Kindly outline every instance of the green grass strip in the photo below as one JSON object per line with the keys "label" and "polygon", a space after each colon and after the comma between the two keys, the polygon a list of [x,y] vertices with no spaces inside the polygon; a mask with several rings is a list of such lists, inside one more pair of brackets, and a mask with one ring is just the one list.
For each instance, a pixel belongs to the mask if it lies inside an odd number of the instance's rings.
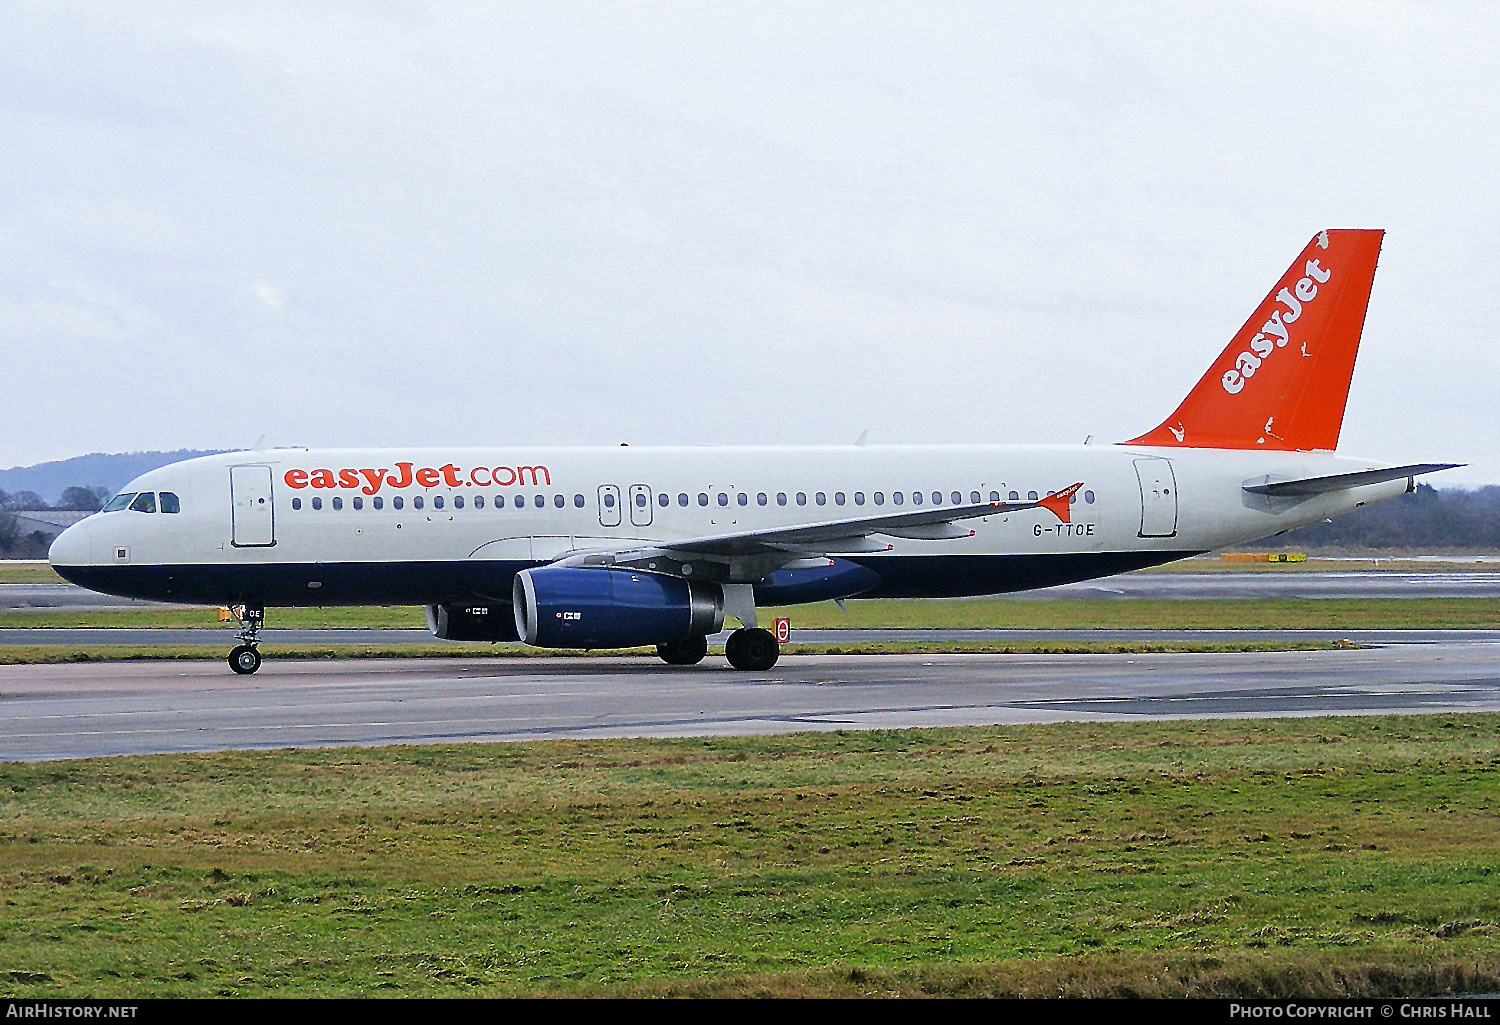
{"label": "green grass strip", "polygon": [[1432,716],[1025,726],[646,741],[634,740],[226,753],[0,765],[0,954],[11,999],[260,996],[780,995],[1120,996],[1411,996],[1493,989],[1500,983],[1500,715]]}
{"label": "green grass strip", "polygon": [[[799,629],[1415,629],[1500,627],[1500,598],[1447,598],[1104,600],[852,600],[844,613],[831,602],[797,607],[760,609],[763,621],[782,615],[790,617],[794,632]],[[0,628],[219,628],[233,634],[237,625],[217,622],[212,609],[129,608],[125,609],[0,612]],[[420,608],[392,607],[268,609],[266,625],[272,628],[426,629],[425,615]]]}

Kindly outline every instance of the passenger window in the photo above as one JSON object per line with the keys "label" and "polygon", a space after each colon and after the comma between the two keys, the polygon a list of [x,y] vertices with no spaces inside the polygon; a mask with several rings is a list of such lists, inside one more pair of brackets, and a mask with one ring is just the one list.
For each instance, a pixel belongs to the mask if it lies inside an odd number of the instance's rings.
{"label": "passenger window", "polygon": [[766,506],[768,503],[768,497],[766,493],[758,493],[757,498],[757,504],[761,506]]}
{"label": "passenger window", "polygon": [[374,509],[379,510],[383,509],[384,502],[382,497],[378,496],[372,499],[372,504]]}
{"label": "passenger window", "polygon": [[[608,509],[613,509],[615,505],[615,498],[614,493],[606,492],[603,497],[604,506]],[[517,505],[520,506],[524,505],[523,496],[517,496]]]}
{"label": "passenger window", "polygon": [[[514,496],[513,503],[515,508],[524,508],[526,504],[525,496],[519,494]],[[606,494],[606,507],[613,507],[613,496]]]}
{"label": "passenger window", "polygon": [[[564,508],[566,504],[565,496],[561,494],[556,494],[554,497],[554,507],[558,509]],[[638,504],[645,505],[644,496],[639,496],[640,500]]]}
{"label": "passenger window", "polygon": [[748,505],[748,493],[740,492],[737,497],[738,504],[743,507]]}
{"label": "passenger window", "polygon": [[1028,491],[1028,501],[1037,501],[1039,498],[1037,491]]}
{"label": "passenger window", "polygon": [[1087,504],[1093,504],[1095,500],[1095,496],[1091,489],[1084,492],[1084,499]]}
{"label": "passenger window", "polygon": [[918,506],[923,505],[923,495],[919,492],[914,492],[912,495],[912,504]]}
{"label": "passenger window", "polygon": [[315,510],[322,510],[322,501],[321,497],[314,497],[311,501],[312,508]]}
{"label": "passenger window", "polygon": [[834,501],[837,506],[841,506],[845,505],[846,498],[845,494],[841,492],[837,492],[834,496]]}
{"label": "passenger window", "polygon": [[680,507],[687,507],[689,504],[689,496],[685,493],[680,493],[678,497],[678,503]]}
{"label": "passenger window", "polygon": [[442,509],[444,506],[444,500],[443,496],[434,496],[433,501],[433,505],[435,509]]}
{"label": "passenger window", "polygon": [[332,508],[336,511],[341,511],[343,507],[343,499],[339,496],[332,497]]}
{"label": "passenger window", "polygon": [[787,506],[787,497],[786,493],[777,493],[776,499],[778,506]]}
{"label": "passenger window", "polygon": [[991,502],[998,502],[1001,500],[999,491],[990,491],[988,500]]}
{"label": "passenger window", "polygon": [[502,494],[498,494],[493,497],[493,507],[497,509],[505,508],[506,502],[505,496]]}
{"label": "passenger window", "polygon": [[1019,500],[1019,493],[1013,490],[1008,493],[1008,501],[1014,502]]}
{"label": "passenger window", "polygon": [[130,504],[132,500],[136,497],[136,493],[121,493],[113,498],[101,511],[108,512],[126,509]]}
{"label": "passenger window", "polygon": [[697,497],[697,502],[700,507],[707,507],[709,503],[708,497],[706,493],[700,493]]}
{"label": "passenger window", "polygon": [[933,492],[931,496],[933,505],[941,505],[943,502],[943,495],[939,492]]}
{"label": "passenger window", "polygon": [[796,493],[796,502],[798,506],[805,506],[807,503],[807,497],[805,493]]}
{"label": "passenger window", "polygon": [[[585,507],[585,497],[581,494],[575,494],[574,499],[574,503],[575,507],[580,509]],[[665,501],[661,504],[666,504]]]}
{"label": "passenger window", "polygon": [[658,496],[658,502],[660,506],[664,508],[669,507],[670,503],[670,497],[665,493],[660,493]]}
{"label": "passenger window", "polygon": [[863,492],[855,492],[853,497],[855,506],[863,506],[865,503],[865,497]]}
{"label": "passenger window", "polygon": [[404,506],[404,498],[401,496],[394,496],[392,502],[392,506],[394,510],[402,510]]}
{"label": "passenger window", "polygon": [[461,494],[454,497],[453,502],[455,509],[464,509],[464,498]]}
{"label": "passenger window", "polygon": [[175,514],[180,512],[180,503],[177,495],[169,492],[162,492],[159,497],[160,501],[160,510],[162,513]]}
{"label": "passenger window", "polygon": [[413,497],[413,509],[420,510],[424,508],[424,497],[419,495]]}
{"label": "passenger window", "polygon": [[814,497],[815,503],[820,506],[826,505],[826,495],[822,492],[817,492]]}
{"label": "passenger window", "polygon": [[154,493],[147,492],[138,494],[134,501],[130,504],[130,510],[145,513],[156,513],[156,499]]}
{"label": "passenger window", "polygon": [[718,503],[721,507],[726,507],[729,503],[729,498],[728,494],[724,492],[720,492],[717,497]]}
{"label": "passenger window", "polygon": [[293,497],[291,504],[292,510],[300,510],[302,506],[302,501],[300,497]]}
{"label": "passenger window", "polygon": [[536,508],[543,509],[546,505],[546,496],[538,494],[534,498],[533,504]]}
{"label": "passenger window", "polygon": [[[962,504],[962,494],[956,491],[951,494],[951,503],[954,505],[958,505]],[[974,500],[977,504],[979,497],[977,491],[974,495]]]}
{"label": "passenger window", "polygon": [[357,496],[352,499],[352,505],[355,510],[362,510],[364,506],[363,498]]}
{"label": "passenger window", "polygon": [[473,500],[473,509],[483,509],[485,505],[485,500],[483,495],[476,495]]}
{"label": "passenger window", "polygon": [[[904,493],[898,492],[892,493],[892,500],[894,505],[899,506],[903,504],[904,500]],[[879,497],[879,493],[877,493],[877,500]],[[878,500],[876,504],[881,504]]]}

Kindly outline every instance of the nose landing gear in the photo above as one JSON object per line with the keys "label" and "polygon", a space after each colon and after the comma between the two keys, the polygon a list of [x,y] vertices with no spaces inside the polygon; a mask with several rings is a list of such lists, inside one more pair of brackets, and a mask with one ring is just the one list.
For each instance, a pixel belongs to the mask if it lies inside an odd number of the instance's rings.
{"label": "nose landing gear", "polygon": [[258,634],[264,623],[264,607],[257,605],[247,605],[230,606],[230,611],[240,623],[241,629],[237,635],[242,643],[231,650],[228,659],[229,666],[235,674],[246,675],[255,673],[262,665],[262,658],[258,651]]}

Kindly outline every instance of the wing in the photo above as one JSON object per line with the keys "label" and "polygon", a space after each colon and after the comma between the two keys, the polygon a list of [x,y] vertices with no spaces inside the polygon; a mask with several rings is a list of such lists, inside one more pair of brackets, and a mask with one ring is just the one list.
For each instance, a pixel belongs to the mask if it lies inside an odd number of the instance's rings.
{"label": "wing", "polygon": [[1082,481],[1037,501],[981,503],[825,521],[759,530],[726,533],[615,549],[598,549],[568,555],[557,564],[579,566],[613,565],[690,576],[693,567],[708,564],[714,579],[736,582],[757,580],[775,569],[802,559],[835,555],[889,551],[893,545],[877,539],[879,535],[922,540],[945,540],[972,536],[975,532],[960,525],[963,520],[1043,508],[1069,523],[1071,499],[1082,486]]}

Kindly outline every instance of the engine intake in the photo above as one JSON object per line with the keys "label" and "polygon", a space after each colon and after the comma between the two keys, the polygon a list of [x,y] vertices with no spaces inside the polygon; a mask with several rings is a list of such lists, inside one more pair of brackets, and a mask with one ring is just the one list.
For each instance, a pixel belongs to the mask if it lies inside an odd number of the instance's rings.
{"label": "engine intake", "polygon": [[561,648],[611,648],[672,643],[692,636],[712,634],[723,628],[723,593],[718,585],[645,572],[601,567],[545,567],[518,572],[514,585],[515,628],[521,639],[532,645]]}

